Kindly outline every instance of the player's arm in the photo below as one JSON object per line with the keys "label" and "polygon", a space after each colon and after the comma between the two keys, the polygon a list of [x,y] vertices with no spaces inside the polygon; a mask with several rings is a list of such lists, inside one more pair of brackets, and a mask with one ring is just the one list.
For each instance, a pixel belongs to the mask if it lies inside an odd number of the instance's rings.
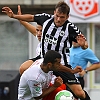
{"label": "player's arm", "polygon": [[[74,73],[72,74],[77,73],[82,71],[82,67],[80,66],[76,66],[76,68],[74,69],[72,69],[61,64],[58,68],[57,70],[60,71]],[[70,66],[70,65],[69,64],[69,66]]]}
{"label": "player's arm", "polygon": [[81,46],[82,49],[87,49],[88,48],[88,44],[84,35],[82,34],[78,34],[78,36],[76,36],[77,43]]}
{"label": "player's arm", "polygon": [[38,22],[36,23],[42,26],[43,24],[46,20],[51,18],[52,16],[52,15],[44,13],[40,14],[33,15],[29,14],[24,14],[20,15],[14,14],[12,10],[8,7],[3,7],[2,10],[2,12],[6,13],[10,18],[12,18],[24,21],[31,22]]}
{"label": "player's arm", "polygon": [[85,69],[88,71],[92,71],[97,69],[100,68],[100,61],[91,49],[88,49],[90,50],[86,53],[90,55],[87,55],[87,57],[88,61],[92,64],[90,66]]}
{"label": "player's arm", "polygon": [[63,81],[61,77],[57,77],[55,80],[53,85],[48,87],[49,88],[43,89],[43,93],[38,97],[35,97],[35,99],[39,99],[45,97],[46,96],[56,89],[63,84]]}
{"label": "player's arm", "polygon": [[83,49],[87,49],[88,48],[88,44],[85,37],[81,32],[74,24],[70,24],[68,28],[69,34],[69,40],[72,44],[72,41],[77,42],[82,48]]}
{"label": "player's arm", "polygon": [[79,76],[85,76],[83,75],[90,71],[96,70],[96,69],[100,68],[100,62],[98,58],[96,56],[91,49],[87,49],[87,52],[86,57],[87,61],[91,63],[91,65],[87,67],[86,66],[86,70],[85,68],[82,72],[78,73],[81,75]]}
{"label": "player's arm", "polygon": [[44,89],[42,94],[40,96],[36,97],[33,98],[37,99],[35,100],[40,99],[46,96],[56,89],[58,87],[56,87],[52,85],[53,86],[51,86],[48,88]]}
{"label": "player's arm", "polygon": [[34,15],[28,14],[18,15],[13,13],[13,11],[8,7],[3,7],[2,10],[2,12],[6,13],[10,18],[12,18],[24,21],[30,22],[34,21]]}
{"label": "player's arm", "polygon": [[[31,33],[35,36],[36,36],[36,27],[35,27],[31,24],[25,21],[19,20],[20,23]],[[17,14],[20,15],[22,14],[20,5],[18,5],[18,10]]]}
{"label": "player's arm", "polygon": [[93,64],[86,68],[85,70],[90,71],[96,70],[96,69],[100,68],[100,62]]}
{"label": "player's arm", "polygon": [[100,68],[100,62],[96,63],[91,65],[81,72],[78,73],[80,74],[78,75],[83,76],[90,71],[96,70],[96,69]]}
{"label": "player's arm", "polygon": [[21,24],[31,33],[35,36],[36,36],[36,27],[29,23],[24,21],[20,21]]}

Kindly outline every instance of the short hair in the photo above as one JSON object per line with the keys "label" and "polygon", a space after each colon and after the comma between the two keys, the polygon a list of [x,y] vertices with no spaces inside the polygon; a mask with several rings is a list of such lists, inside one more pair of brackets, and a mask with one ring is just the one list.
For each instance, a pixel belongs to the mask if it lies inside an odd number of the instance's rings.
{"label": "short hair", "polygon": [[57,8],[59,12],[65,14],[69,15],[70,9],[70,8],[67,4],[66,2],[62,1],[60,1],[60,3],[59,1],[55,7],[55,11]]}
{"label": "short hair", "polygon": [[48,50],[44,56],[44,59],[43,64],[46,64],[50,62],[51,63],[55,63],[57,58],[60,59],[61,59],[61,54],[56,51],[52,50]]}

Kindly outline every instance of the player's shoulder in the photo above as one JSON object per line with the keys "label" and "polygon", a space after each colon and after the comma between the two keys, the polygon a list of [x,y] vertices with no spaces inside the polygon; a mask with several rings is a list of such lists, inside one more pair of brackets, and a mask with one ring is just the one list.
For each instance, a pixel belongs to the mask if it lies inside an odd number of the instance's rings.
{"label": "player's shoulder", "polygon": [[54,15],[46,14],[48,13],[44,13],[40,14],[36,14],[34,17],[34,21],[38,23],[39,25],[43,25],[44,22],[52,17]]}
{"label": "player's shoulder", "polygon": [[91,48],[90,50],[89,46],[86,50],[85,48],[86,51],[93,52]]}
{"label": "player's shoulder", "polygon": [[68,31],[72,34],[73,33],[81,34],[82,33],[76,25],[68,20],[66,22],[68,27]]}
{"label": "player's shoulder", "polygon": [[37,60],[32,64],[34,65],[38,65],[42,63],[43,62],[43,58],[41,58]]}
{"label": "player's shoulder", "polygon": [[71,27],[72,27],[76,25],[68,20],[66,20],[66,24],[70,26]]}
{"label": "player's shoulder", "polygon": [[51,18],[53,16],[51,14],[43,13],[39,14],[34,15],[36,16],[45,16]]}
{"label": "player's shoulder", "polygon": [[79,28],[73,23],[68,20],[66,22],[69,28],[73,28],[75,30]]}
{"label": "player's shoulder", "polygon": [[93,50],[88,47],[89,48],[85,49],[86,54],[93,55],[94,55],[94,54]]}

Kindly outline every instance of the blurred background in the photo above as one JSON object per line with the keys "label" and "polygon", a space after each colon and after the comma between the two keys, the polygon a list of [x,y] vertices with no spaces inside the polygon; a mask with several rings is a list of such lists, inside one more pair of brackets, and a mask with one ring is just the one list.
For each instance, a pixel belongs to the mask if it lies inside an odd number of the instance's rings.
{"label": "blurred background", "polygon": [[[22,63],[30,58],[35,57],[36,47],[38,43],[38,40],[22,26],[18,20],[15,20],[10,18],[2,12],[2,7],[4,6],[8,6],[15,12],[13,13],[17,13],[17,6],[20,5],[21,5],[23,15],[24,14],[29,13],[27,14],[46,13],[53,14],[54,9],[55,5],[61,0],[0,0],[0,74],[0,100],[17,100],[17,95],[16,97],[18,81],[20,76],[18,71],[19,69],[19,67]],[[70,16],[69,20],[79,27],[80,29],[86,37],[90,48],[91,48],[99,59],[100,59],[100,13],[100,0],[65,0],[69,5],[71,9]],[[98,69],[98,70],[90,72],[85,76],[85,89],[87,90],[90,95],[92,100],[98,100],[100,99],[99,94],[100,96],[100,69]],[[13,92],[15,92],[15,98],[14,96],[11,98]],[[15,90],[10,89],[13,88],[10,86],[15,86]],[[33,22],[31,24],[35,25],[37,24]],[[84,9],[87,8],[89,9]]]}

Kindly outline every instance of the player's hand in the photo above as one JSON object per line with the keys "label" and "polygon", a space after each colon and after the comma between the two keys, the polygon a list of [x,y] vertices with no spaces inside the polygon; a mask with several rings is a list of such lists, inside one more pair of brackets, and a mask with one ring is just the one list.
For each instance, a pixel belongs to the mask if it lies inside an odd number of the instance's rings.
{"label": "player's hand", "polygon": [[63,83],[63,81],[61,77],[57,77],[54,82],[53,86],[56,87],[58,87],[62,85]]}
{"label": "player's hand", "polygon": [[6,13],[10,18],[13,18],[14,14],[12,10],[8,7],[3,7],[2,10],[2,12]]}
{"label": "player's hand", "polygon": [[84,49],[85,49],[89,46],[85,43],[87,43],[86,40],[85,36],[82,34],[78,34],[78,36],[76,38],[79,45]]}
{"label": "player's hand", "polygon": [[79,75],[82,77],[87,73],[83,70],[80,72],[79,71]]}
{"label": "player's hand", "polygon": [[82,71],[82,67],[81,66],[77,66],[72,70],[74,70],[73,73],[77,73]]}
{"label": "player's hand", "polygon": [[19,15],[23,14],[21,12],[21,8],[19,4],[18,6],[18,10],[17,14]]}
{"label": "player's hand", "polygon": [[[18,6],[18,10],[17,15],[22,15],[21,8],[19,4]],[[22,25],[24,21],[19,20],[19,21]]]}

